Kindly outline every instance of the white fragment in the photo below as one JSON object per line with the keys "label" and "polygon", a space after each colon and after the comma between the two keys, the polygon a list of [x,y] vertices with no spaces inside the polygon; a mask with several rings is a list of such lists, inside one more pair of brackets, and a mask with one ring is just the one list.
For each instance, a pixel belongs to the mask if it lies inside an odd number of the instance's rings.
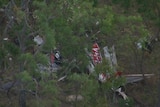
{"label": "white fragment", "polygon": [[98,22],[97,20],[96,25],[99,25],[99,21]]}
{"label": "white fragment", "polygon": [[8,41],[6,40],[10,40],[7,38],[3,38],[3,40]]}
{"label": "white fragment", "polygon": [[38,43],[37,44],[37,45],[41,45],[43,43],[43,39],[38,35],[39,36],[34,37],[34,42]]}

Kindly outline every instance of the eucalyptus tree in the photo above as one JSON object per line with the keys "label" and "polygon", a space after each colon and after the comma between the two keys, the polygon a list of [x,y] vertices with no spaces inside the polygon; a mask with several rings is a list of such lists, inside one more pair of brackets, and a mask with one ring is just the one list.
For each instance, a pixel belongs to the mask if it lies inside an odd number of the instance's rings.
{"label": "eucalyptus tree", "polygon": [[[20,106],[24,106],[29,105],[28,101],[34,106],[45,106],[47,101],[49,103],[46,105],[58,106],[58,102],[56,98],[51,96],[50,100],[41,99],[40,95],[44,94],[43,98],[45,98],[48,93],[53,94],[53,96],[56,96],[57,92],[58,92],[56,86],[54,79],[51,80],[49,74],[43,73],[42,74],[38,71],[37,64],[37,63],[41,63],[45,65],[49,64],[48,63],[48,59],[46,55],[42,54],[42,51],[49,52],[54,48],[55,44],[54,33],[54,29],[49,26],[49,23],[48,18],[53,15],[45,13],[51,8],[46,8],[47,6],[48,5],[44,2],[29,1],[31,0],[25,1],[27,0],[18,1],[10,0],[12,1],[3,2],[4,4],[4,8],[2,8],[2,16],[4,20],[1,27],[1,44],[0,42],[1,47],[0,50],[1,50],[0,54],[1,58],[1,69],[3,73],[2,77],[3,77],[4,80],[2,82],[7,80],[8,77],[12,80],[10,81],[15,81],[20,80],[19,84],[20,86],[17,84],[11,86],[17,86],[19,87],[15,90],[20,90]],[[37,36],[38,35],[44,39],[45,43],[41,46],[37,46],[37,45],[33,40],[33,38]],[[32,93],[36,96],[32,99],[34,100],[24,99],[25,95],[21,90],[25,90],[25,93]],[[39,85],[43,87],[40,91]],[[6,71],[8,72],[3,72]]]}

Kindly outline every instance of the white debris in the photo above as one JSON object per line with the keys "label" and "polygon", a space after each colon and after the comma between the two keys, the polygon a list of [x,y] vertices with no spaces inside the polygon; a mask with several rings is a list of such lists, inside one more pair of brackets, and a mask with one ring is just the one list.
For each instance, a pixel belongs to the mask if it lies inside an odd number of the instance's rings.
{"label": "white debris", "polygon": [[117,60],[115,50],[114,44],[111,48],[112,49],[112,53],[111,58],[112,56],[112,62],[114,66],[117,66]]}
{"label": "white debris", "polygon": [[87,33],[84,34],[86,35],[84,36],[89,37]]}
{"label": "white debris", "polygon": [[43,44],[44,41],[43,40],[38,34],[35,38],[34,36],[34,42],[38,43],[36,44],[39,45]]}
{"label": "white debris", "polygon": [[63,80],[68,76],[66,75],[58,79],[58,81],[62,81]]}
{"label": "white debris", "polygon": [[55,58],[60,59],[60,52],[58,50],[55,54]]}
{"label": "white debris", "polygon": [[3,40],[8,41],[6,40],[10,40],[7,38],[3,38]]}
{"label": "white debris", "polygon": [[108,47],[109,46],[105,46],[103,49],[104,51],[104,55],[106,59],[109,63],[109,64],[114,71],[116,71],[117,61],[115,50],[114,45],[113,45],[110,50]]}
{"label": "white debris", "polygon": [[138,49],[142,49],[142,45],[139,41],[138,43],[136,43]]}
{"label": "white debris", "polygon": [[9,57],[9,60],[12,61],[12,59],[13,58]]}
{"label": "white debris", "polygon": [[104,83],[105,82],[107,77],[106,76],[106,75],[102,73],[98,75],[100,76],[98,77],[99,81],[100,81]]}
{"label": "white debris", "polygon": [[128,96],[123,92],[122,91],[121,87],[117,89],[116,92],[120,93],[118,94],[122,96],[124,100],[127,100],[128,98]]}
{"label": "white debris", "polygon": [[112,64],[111,59],[111,57],[109,51],[108,46],[106,46],[102,49],[104,50],[104,55],[107,61],[109,61],[110,66]]}
{"label": "white debris", "polygon": [[87,67],[89,71],[89,73],[91,73],[95,71],[95,67],[91,61],[90,61],[88,66]]}
{"label": "white debris", "polygon": [[99,21],[98,22],[97,20],[96,25],[99,25]]}

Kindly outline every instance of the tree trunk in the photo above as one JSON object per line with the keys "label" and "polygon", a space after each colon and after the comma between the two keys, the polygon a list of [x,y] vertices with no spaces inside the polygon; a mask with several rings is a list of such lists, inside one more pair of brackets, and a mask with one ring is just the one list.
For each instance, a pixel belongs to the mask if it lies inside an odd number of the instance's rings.
{"label": "tree trunk", "polygon": [[25,90],[21,90],[19,96],[19,107],[26,107],[26,91]]}
{"label": "tree trunk", "polygon": [[[157,78],[159,79],[158,82],[158,100],[156,106],[156,107],[160,107],[160,77]],[[158,75],[160,76],[160,74]]]}

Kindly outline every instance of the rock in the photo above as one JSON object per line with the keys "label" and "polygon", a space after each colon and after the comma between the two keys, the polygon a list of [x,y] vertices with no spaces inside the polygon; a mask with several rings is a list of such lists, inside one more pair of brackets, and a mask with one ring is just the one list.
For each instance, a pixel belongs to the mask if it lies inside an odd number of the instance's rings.
{"label": "rock", "polygon": [[66,101],[70,102],[77,101],[82,101],[84,99],[83,96],[79,95],[70,95],[66,97]]}

